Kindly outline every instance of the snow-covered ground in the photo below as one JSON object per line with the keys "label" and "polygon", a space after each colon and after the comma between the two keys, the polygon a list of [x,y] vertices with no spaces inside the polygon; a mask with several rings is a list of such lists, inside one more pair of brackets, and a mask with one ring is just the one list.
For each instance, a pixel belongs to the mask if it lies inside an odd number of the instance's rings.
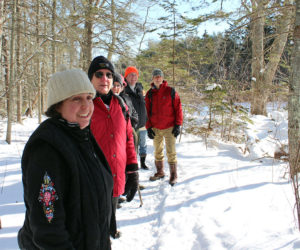
{"label": "snow-covered ground", "polygon": [[[291,185],[288,178],[288,167],[287,163],[270,158],[276,149],[287,142],[287,113],[276,111],[267,116],[256,116],[252,117],[254,124],[248,126],[247,134],[248,138],[247,145],[239,145],[231,143],[224,143],[213,138],[209,139],[207,148],[202,138],[189,135],[183,135],[181,141],[177,141],[178,163],[178,184],[172,187],[168,184],[168,173],[164,180],[153,182],[147,181],[154,172],[154,163],[152,141],[148,139],[148,149],[147,164],[151,167],[150,171],[140,170],[140,183],[147,188],[141,191],[143,203],[141,208],[138,193],[132,202],[122,204],[122,208],[117,210],[118,229],[123,233],[120,239],[112,240],[112,248],[119,250],[178,250],[187,250],[256,249],[300,249],[300,235],[297,226],[294,206],[295,202]],[[0,215],[2,222],[2,228],[0,232],[0,249],[18,249],[16,237],[19,229],[23,223],[25,210],[22,195],[23,195],[21,179],[20,160],[24,145],[29,136],[37,126],[37,119],[25,119],[23,125],[13,124],[12,144],[8,145],[5,141],[5,134],[6,126],[5,121],[0,122]],[[245,154],[241,153],[246,147],[250,150]],[[167,174],[168,170],[167,162],[165,162]]]}

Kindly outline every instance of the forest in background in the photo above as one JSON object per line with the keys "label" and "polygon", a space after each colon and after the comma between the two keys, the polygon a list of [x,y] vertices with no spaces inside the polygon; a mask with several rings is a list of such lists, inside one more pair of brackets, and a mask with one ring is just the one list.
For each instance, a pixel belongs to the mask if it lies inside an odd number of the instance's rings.
{"label": "forest in background", "polygon": [[[0,81],[0,116],[8,118],[8,143],[12,120],[21,123],[23,116],[39,115],[40,120],[45,108],[47,90],[45,85],[52,73],[56,72],[61,63],[70,68],[80,68],[86,71],[93,57],[102,54],[111,60],[122,75],[126,67],[132,65],[136,66],[140,72],[140,80],[147,91],[151,80],[151,73],[154,68],[161,68],[164,72],[169,85],[174,86],[180,94],[184,107],[185,117],[188,122],[187,131],[195,133],[207,133],[217,127],[223,138],[236,139],[232,134],[233,129],[242,124],[241,120],[246,119],[246,110],[238,103],[249,102],[252,114],[266,114],[267,101],[287,102],[293,43],[293,32],[295,20],[295,2],[291,0],[275,1],[258,0],[236,1],[240,4],[229,9],[223,7],[231,1],[225,0],[197,1],[187,0],[142,1],[138,0],[111,1],[99,0],[74,0],[70,1],[50,0],[0,0],[0,56],[1,60]],[[222,33],[207,32],[200,34],[198,26],[209,21],[226,22],[230,27]],[[188,114],[195,111],[202,112],[202,107],[208,107],[208,121],[206,125],[195,129],[194,123],[188,119]],[[157,5],[162,10],[151,19],[151,11],[157,11]],[[145,40],[146,36],[152,36],[159,39]],[[189,11],[182,12],[183,7],[190,7]],[[240,118],[233,120],[234,115]]]}

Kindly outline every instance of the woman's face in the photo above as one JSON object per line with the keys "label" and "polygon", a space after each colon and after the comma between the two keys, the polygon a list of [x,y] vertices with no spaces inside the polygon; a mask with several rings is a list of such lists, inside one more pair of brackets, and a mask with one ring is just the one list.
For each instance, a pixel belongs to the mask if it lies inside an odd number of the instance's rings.
{"label": "woman's face", "polygon": [[137,83],[138,79],[138,77],[136,73],[131,73],[127,75],[126,79],[128,83],[132,86],[133,86]]}
{"label": "woman's face", "polygon": [[91,81],[94,87],[97,91],[98,93],[103,94],[107,94],[110,90],[112,86],[113,80],[113,75],[111,71],[107,69],[100,69],[94,73],[92,78]]}
{"label": "woman's face", "polygon": [[93,94],[79,94],[77,95],[71,96],[71,97],[63,101],[61,105],[59,106],[57,111],[60,113],[63,118],[69,122],[76,123],[78,123],[81,129],[83,129],[88,126],[92,115],[94,110],[93,98]]}
{"label": "woman's face", "polygon": [[114,82],[112,89],[113,93],[117,94],[118,95],[122,92],[123,88],[121,84],[118,82]]}

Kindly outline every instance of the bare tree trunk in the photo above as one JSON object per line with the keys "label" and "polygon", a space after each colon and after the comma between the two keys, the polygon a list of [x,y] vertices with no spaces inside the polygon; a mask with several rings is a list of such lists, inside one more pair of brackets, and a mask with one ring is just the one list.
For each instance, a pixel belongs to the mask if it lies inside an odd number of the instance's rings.
{"label": "bare tree trunk", "polygon": [[10,70],[9,89],[9,98],[8,115],[7,124],[6,141],[9,145],[11,142],[11,135],[13,116],[13,93],[14,73],[14,45],[15,39],[14,35],[15,31],[15,25],[16,5],[16,0],[13,0],[12,11],[11,31],[10,44]]}
{"label": "bare tree trunk", "polygon": [[266,110],[264,109],[267,95],[263,80],[264,60],[264,26],[265,22],[264,11],[265,6],[264,5],[263,0],[251,0],[252,4],[253,12],[251,23],[251,30],[252,52],[252,82],[253,96],[251,104],[251,114],[265,114]]}
{"label": "bare tree trunk", "polygon": [[[41,108],[41,97],[42,99],[41,92],[41,86],[40,67],[40,63],[39,56],[37,56],[36,59],[36,73],[37,77],[38,95],[38,122],[41,123],[42,121],[41,117],[42,113]],[[36,49],[40,50],[39,32],[40,6],[40,0],[36,0],[36,45],[39,47]]]}
{"label": "bare tree trunk", "polygon": [[299,100],[300,92],[300,0],[296,0],[296,18],[294,30],[294,47],[292,55],[292,70],[290,78],[289,87],[288,117],[288,128],[289,150],[289,156],[290,174],[293,185],[296,200],[296,204],[298,219],[298,226],[300,231],[300,207],[299,190],[299,186],[298,173],[300,172],[299,159],[300,135],[300,98]]}
{"label": "bare tree trunk", "polygon": [[115,16],[116,16],[115,9],[115,5],[114,0],[111,0],[111,16],[110,21],[111,19],[111,27],[110,25],[111,33],[111,41],[108,46],[108,54],[107,56],[108,60],[111,60],[113,55],[116,43],[117,37],[116,27],[116,23]]}
{"label": "bare tree trunk", "polygon": [[92,18],[93,20],[92,13],[92,0],[88,0],[88,3],[85,12],[85,20],[84,31],[86,31],[84,38],[84,42],[82,45],[82,67],[84,71],[87,71],[90,63],[92,59],[92,38],[93,32],[92,33],[93,23]]}
{"label": "bare tree trunk", "polygon": [[16,38],[18,42],[17,44],[16,42],[16,75],[18,80],[16,84],[17,84],[17,122],[21,124],[22,124],[22,92],[21,79],[19,79],[20,72],[20,48],[21,44],[20,33],[20,13],[19,0],[16,0]]}
{"label": "bare tree trunk", "polygon": [[253,13],[251,30],[252,50],[252,80],[253,96],[251,104],[251,113],[265,115],[267,114],[266,106],[272,87],[272,83],[283,52],[286,44],[292,20],[290,0],[285,0],[283,5],[280,9],[280,15],[278,15],[276,23],[276,32],[272,46],[269,55],[268,62],[265,66],[264,45],[264,40],[265,10],[265,4],[269,1],[259,0],[252,0]]}
{"label": "bare tree trunk", "polygon": [[0,3],[0,58],[2,58],[2,37],[3,31],[4,15],[4,0],[1,0]]}
{"label": "bare tree trunk", "polygon": [[2,45],[3,54],[3,58],[4,76],[5,87],[6,99],[6,107],[8,113],[9,101],[10,103],[9,92],[9,66],[8,49],[8,44],[7,37],[3,36],[2,38],[2,42],[3,46]]}
{"label": "bare tree trunk", "polygon": [[[47,64],[48,66],[47,61],[43,60],[41,64],[40,71],[40,77],[41,95],[41,115],[44,114],[45,110],[45,101],[47,101],[47,99],[45,97],[45,87],[47,83],[45,82],[48,82],[43,79],[47,79],[48,72],[51,70],[46,70],[48,69]],[[44,34],[47,34],[47,24],[44,20],[43,24]],[[43,53],[45,56],[48,52],[46,46],[43,46]],[[54,56],[54,63],[56,66],[56,59]],[[52,44],[50,45],[51,49],[50,48],[52,54],[53,51],[52,50]],[[53,69],[53,64],[52,65],[52,69]],[[52,57],[51,60],[53,59]],[[51,62],[53,63],[53,61]],[[52,72],[52,70],[50,71]],[[56,67],[55,68],[56,70]]]}
{"label": "bare tree trunk", "polygon": [[86,31],[84,35],[83,41],[85,42],[81,43],[82,52],[81,59],[82,69],[87,72],[90,63],[92,60],[92,47],[93,43],[92,40],[93,36],[93,32],[94,18],[93,9],[98,9],[98,10],[103,7],[106,2],[105,0],[99,1],[101,0],[88,0],[88,2],[87,6],[85,10],[85,20],[84,31]]}
{"label": "bare tree trunk", "polygon": [[[263,72],[263,80],[268,89],[270,90],[274,87],[272,83],[282,55],[285,47],[290,30],[291,24],[292,23],[291,16],[291,8],[285,7],[286,8],[282,8],[281,14],[279,18],[277,19],[276,28],[276,36],[271,48],[269,56],[269,60]],[[287,0],[286,3],[288,5],[290,0]]]}
{"label": "bare tree trunk", "polygon": [[149,12],[151,7],[147,7],[147,9],[144,22],[142,26],[143,33],[141,39],[139,43],[138,53],[140,53],[141,52],[141,48],[145,37],[147,31],[146,30],[147,18],[148,20]]}
{"label": "bare tree trunk", "polygon": [[51,44],[51,48],[52,50],[51,54],[52,64],[52,73],[55,73],[56,69],[56,46],[55,48],[56,42],[55,44],[56,36],[55,28],[56,22],[56,0],[53,0],[52,5],[52,14],[51,27],[51,31],[53,40]]}
{"label": "bare tree trunk", "polygon": [[[7,33],[2,32],[2,43],[1,45],[2,49],[1,54],[2,52],[3,62],[4,74],[3,78],[5,89],[5,94],[6,100],[5,105],[6,103],[6,109],[8,113],[9,99],[9,67],[8,48],[8,44]],[[7,9],[7,3],[5,2],[3,6],[3,13],[5,13]]]}
{"label": "bare tree trunk", "polygon": [[[23,105],[26,110],[24,110],[24,114],[27,116],[31,113],[31,109],[29,107],[30,100],[29,99],[30,94],[29,87],[26,80],[23,77],[23,90],[24,94]],[[26,14],[24,10],[22,13],[23,25],[23,29],[24,33],[26,33],[28,28],[27,29]],[[23,45],[24,52],[29,50],[27,49],[29,45],[27,45],[29,44],[24,42]],[[24,65],[26,61],[23,57],[22,60],[22,64]]]}

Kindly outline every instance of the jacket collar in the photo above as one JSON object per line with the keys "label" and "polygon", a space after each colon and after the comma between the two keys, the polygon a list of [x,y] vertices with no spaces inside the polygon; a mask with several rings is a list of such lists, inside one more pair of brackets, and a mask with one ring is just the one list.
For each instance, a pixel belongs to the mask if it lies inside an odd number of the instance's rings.
{"label": "jacket collar", "polygon": [[90,132],[90,126],[85,127],[84,129],[80,129],[79,124],[77,123],[72,123],[60,117],[61,118],[52,118],[52,122],[53,122],[63,129],[65,131],[71,135],[71,136],[77,140],[82,141],[87,141],[89,140]]}
{"label": "jacket collar", "polygon": [[112,96],[113,94],[111,90],[106,94],[101,94],[98,92],[96,93],[96,97],[100,97],[102,99],[103,103],[104,103],[109,106],[111,101]]}
{"label": "jacket collar", "polygon": [[127,86],[125,88],[125,92],[130,95],[131,94],[136,94],[138,95],[142,93],[143,92],[141,83],[139,82],[138,81],[135,85],[134,90],[132,90],[132,89],[129,85],[128,83]]}
{"label": "jacket collar", "polygon": [[164,81],[160,84],[159,88],[156,87],[156,86],[152,81],[151,86],[151,88],[154,89],[160,89],[161,87],[165,87],[169,85],[168,84],[166,80],[162,80]]}

